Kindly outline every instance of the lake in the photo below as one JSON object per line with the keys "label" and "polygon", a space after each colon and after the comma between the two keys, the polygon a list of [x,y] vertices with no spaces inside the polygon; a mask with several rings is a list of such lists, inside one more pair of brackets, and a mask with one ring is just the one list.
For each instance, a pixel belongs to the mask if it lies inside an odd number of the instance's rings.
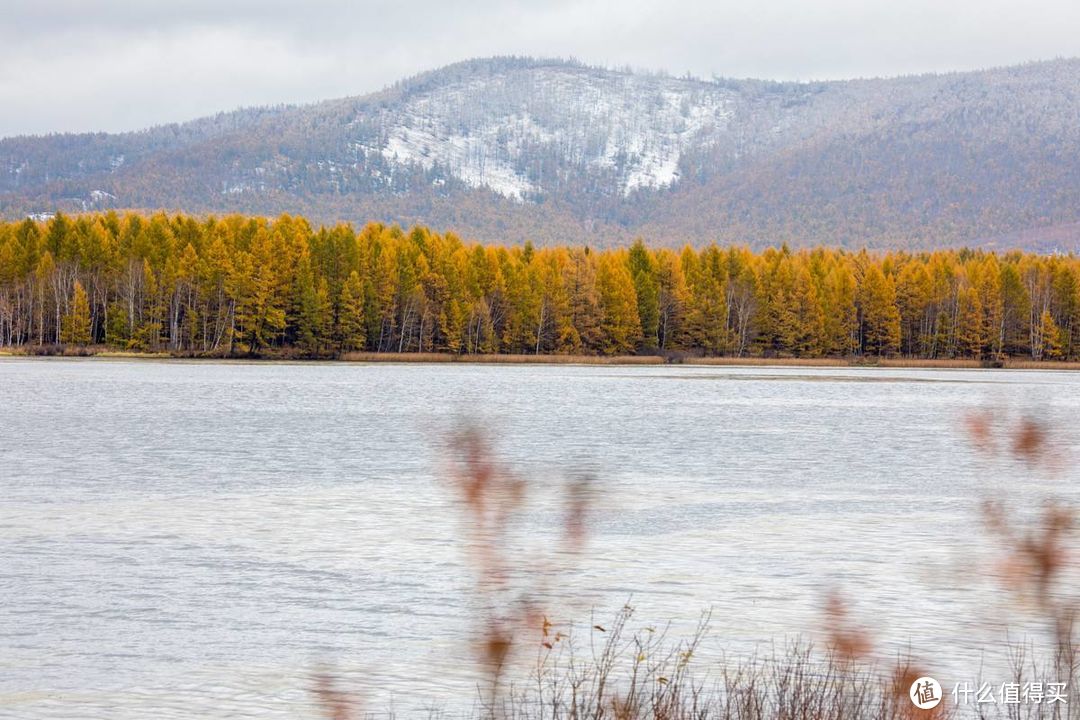
{"label": "lake", "polygon": [[[853,621],[873,630],[881,658],[907,647],[947,685],[995,670],[1005,621],[1039,639],[1039,624],[998,589],[994,548],[979,517],[980,500],[1002,498],[1019,517],[1032,517],[1046,496],[1077,503],[1075,464],[1080,375],[1067,372],[656,366],[645,367],[429,364],[255,363],[6,358],[0,369],[0,718],[317,717],[310,693],[313,673],[330,667],[374,708],[393,706],[406,717],[428,707],[456,708],[476,697],[471,666],[477,600],[464,540],[462,506],[448,475],[454,429],[471,422],[492,434],[501,462],[529,480],[528,509],[516,522],[510,552],[549,553],[560,532],[560,486],[585,472],[594,477],[586,553],[553,576],[543,607],[558,625],[608,617],[629,600],[637,622],[686,631],[711,607],[713,629],[703,651],[705,663],[770,647],[800,634],[820,639],[825,598],[834,590],[850,599]],[[1048,424],[1057,471],[976,452],[962,424],[966,413],[986,408],[1000,431],[1031,414]]]}

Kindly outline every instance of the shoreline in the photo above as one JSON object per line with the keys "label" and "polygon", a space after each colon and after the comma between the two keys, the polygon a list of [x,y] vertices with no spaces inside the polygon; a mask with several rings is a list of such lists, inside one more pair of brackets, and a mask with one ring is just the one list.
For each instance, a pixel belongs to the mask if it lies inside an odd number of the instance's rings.
{"label": "shoreline", "polygon": [[203,361],[237,363],[327,363],[360,364],[379,363],[503,365],[527,364],[534,365],[666,366],[677,365],[727,367],[806,367],[920,369],[1005,370],[1080,370],[1080,362],[1010,358],[994,363],[971,359],[870,358],[862,357],[770,358],[756,357],[685,357],[671,358],[655,355],[600,356],[543,354],[537,355],[495,354],[462,355],[443,353],[395,353],[349,352],[337,356],[315,357],[281,355],[257,356],[198,355],[164,352],[143,352],[81,347],[73,349],[52,349],[48,352],[25,351],[19,348],[0,348],[0,358],[41,359],[57,358],[72,359]]}

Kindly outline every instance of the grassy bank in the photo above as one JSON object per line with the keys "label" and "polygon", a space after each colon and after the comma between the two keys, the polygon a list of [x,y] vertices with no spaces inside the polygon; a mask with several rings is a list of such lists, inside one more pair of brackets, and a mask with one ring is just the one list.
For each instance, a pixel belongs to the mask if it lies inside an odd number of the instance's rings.
{"label": "grassy bank", "polygon": [[991,362],[968,359],[931,359],[896,357],[887,358],[867,357],[764,358],[760,357],[700,357],[645,355],[604,356],[559,354],[481,354],[349,352],[338,355],[313,357],[293,352],[277,352],[253,355],[206,354],[187,352],[155,352],[120,350],[106,346],[55,346],[25,346],[0,348],[0,357],[86,357],[140,359],[178,359],[246,361],[336,361],[358,363],[429,363],[584,365],[650,365],[681,364],[698,366],[763,367],[870,367],[895,368],[964,369],[1080,370],[1080,362],[1038,361],[1021,358],[1012,358]]}
{"label": "grassy bank", "polygon": [[536,355],[511,354],[461,355],[439,353],[345,353],[338,359],[349,362],[388,362],[502,364],[576,364],[599,365],[660,365],[666,362],[664,358],[659,356],[601,356],[544,354]]}

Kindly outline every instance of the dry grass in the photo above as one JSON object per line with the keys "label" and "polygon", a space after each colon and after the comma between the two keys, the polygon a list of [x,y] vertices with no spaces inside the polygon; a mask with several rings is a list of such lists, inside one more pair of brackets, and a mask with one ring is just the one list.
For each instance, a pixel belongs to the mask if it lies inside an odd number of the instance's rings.
{"label": "dry grass", "polygon": [[992,362],[968,359],[929,359],[907,358],[884,358],[876,363],[868,362],[855,362],[851,364],[875,364],[881,367],[910,368],[971,369],[1002,369],[1019,370],[1023,369],[1038,370],[1080,370],[1080,362],[1070,361],[1035,360],[1020,358],[1005,358],[999,361]]}
{"label": "dry grass", "polygon": [[1003,366],[1008,369],[1058,370],[1075,370],[1080,369],[1080,362],[1070,361],[1057,361],[1047,360],[1039,361],[1027,359],[1014,358],[1005,360]]}
{"label": "dry grass", "polygon": [[580,365],[651,365],[680,364],[704,366],[793,367],[871,367],[896,368],[965,369],[1080,370],[1080,362],[1008,358],[993,362],[970,359],[930,359],[897,357],[883,358],[864,356],[795,358],[735,357],[701,357],[680,353],[670,353],[666,355],[633,355],[611,356],[545,354],[488,354],[348,352],[335,356],[308,357],[294,350],[264,353],[257,356],[230,356],[220,353],[204,354],[192,352],[146,351],[123,351],[104,346],[26,345],[0,348],[0,356],[58,356],[143,358],[226,359],[243,361],[304,360],[339,361],[362,363],[436,363]]}
{"label": "dry grass", "polygon": [[141,358],[156,359],[173,357],[167,352],[130,351],[118,350],[106,345],[52,345],[29,345],[0,348],[0,355],[5,356],[36,357],[91,357],[114,358]]}
{"label": "dry grass", "polygon": [[689,357],[679,361],[683,364],[713,366],[781,366],[804,367],[840,367],[850,365],[850,360],[843,358],[771,358],[749,357]]}
{"label": "dry grass", "polygon": [[342,361],[357,362],[428,363],[520,364],[569,364],[592,365],[651,365],[664,364],[664,358],[657,356],[602,356],[545,354],[537,355],[507,354],[475,354],[421,353],[389,353],[351,352],[340,355]]}
{"label": "dry grass", "polygon": [[[909,699],[911,684],[926,673],[903,655],[882,663],[868,656],[855,659],[836,647],[817,647],[798,640],[764,654],[726,662],[698,657],[712,617],[704,615],[696,631],[684,639],[672,639],[653,626],[629,630],[634,611],[627,606],[609,622],[571,630],[532,637],[536,651],[534,665],[517,680],[505,677],[497,695],[484,694],[469,710],[431,713],[431,718],[473,720],[963,720],[967,718],[1011,720],[1069,720],[1078,716],[1072,696],[1067,704],[992,705],[956,704],[950,687],[943,687],[943,701],[933,710],[918,710]],[[325,676],[317,678],[313,691],[327,720],[352,720],[396,717],[389,711],[362,710]],[[1069,681],[1070,689],[1079,679],[1075,670],[1063,676],[1056,658],[1038,665],[1030,645],[1014,644],[1007,650],[1013,664],[1009,683],[1052,677]],[[973,677],[973,686],[978,687],[983,680]]]}
{"label": "dry grass", "polygon": [[812,646],[795,642],[767,656],[730,663],[700,663],[697,656],[711,620],[706,614],[694,634],[680,641],[671,641],[653,627],[629,634],[626,627],[633,612],[628,606],[607,627],[593,625],[589,639],[590,652],[580,655],[570,635],[558,649],[541,652],[529,684],[512,690],[501,706],[483,708],[478,716],[519,720],[582,720],[886,720],[943,719],[952,717],[947,704],[932,712],[916,711],[906,695],[912,682],[919,676],[910,663],[902,659],[886,668],[856,661],[832,649],[817,653]]}
{"label": "dry grass", "polygon": [[1022,358],[1010,358],[995,362],[990,362],[971,359],[945,358],[930,359],[897,357],[884,358],[866,357],[798,358],[722,357],[690,357],[679,361],[687,365],[807,367],[865,367],[929,369],[1020,369],[1043,370],[1080,370],[1080,362],[1026,360]]}
{"label": "dry grass", "polygon": [[[512,532],[520,515],[528,511],[529,485],[498,458],[487,435],[469,427],[452,438],[449,474],[460,501],[465,539],[474,570],[477,606],[475,663],[483,679],[478,700],[464,717],[479,720],[945,720],[956,718],[999,718],[1010,720],[1067,720],[1080,717],[1080,660],[1074,634],[1076,608],[1062,599],[1063,570],[1073,562],[1072,511],[1052,503],[1027,527],[996,503],[986,502],[981,511],[989,536],[1001,544],[996,576],[1003,578],[1002,591],[1015,596],[1045,618],[1052,642],[1047,648],[1019,643],[1006,648],[1012,671],[1009,683],[1068,681],[1067,703],[960,705],[946,686],[941,704],[931,710],[918,710],[909,698],[913,682],[930,673],[903,657],[885,663],[875,651],[873,631],[853,624],[843,598],[833,593],[826,602],[818,630],[828,641],[820,650],[798,641],[766,656],[725,661],[703,660],[698,655],[712,618],[706,614],[690,637],[674,640],[652,626],[630,631],[633,609],[628,605],[610,622],[561,627],[551,621],[541,601],[560,587],[558,558],[577,557],[585,550],[591,484],[587,478],[570,478],[565,482],[562,534],[549,553],[513,551]],[[990,411],[970,414],[965,423],[975,447],[984,453],[1018,459],[1034,470],[1054,468],[1047,429],[1032,418],[1022,418],[1006,432],[999,431]],[[335,720],[389,716],[378,712],[365,714],[326,676],[320,676],[312,689],[326,717]]]}
{"label": "dry grass", "polygon": [[945,369],[972,369],[987,368],[992,366],[978,360],[968,359],[947,358],[927,359],[895,357],[891,358],[864,358],[852,362],[852,364],[893,368],[922,368]]}
{"label": "dry grass", "polygon": [[140,358],[153,359],[171,358],[173,356],[165,352],[127,351],[108,350],[94,354],[96,357],[109,358],[140,359]]}

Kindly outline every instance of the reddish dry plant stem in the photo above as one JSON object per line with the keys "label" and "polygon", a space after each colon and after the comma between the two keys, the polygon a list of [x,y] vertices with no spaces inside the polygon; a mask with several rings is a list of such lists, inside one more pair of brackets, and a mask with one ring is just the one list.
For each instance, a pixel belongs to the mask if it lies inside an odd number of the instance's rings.
{"label": "reddish dry plant stem", "polygon": [[1015,426],[999,433],[995,433],[994,424],[994,412],[990,410],[969,412],[964,418],[964,426],[975,448],[988,455],[996,455],[1011,456],[1031,466],[1041,465],[1045,470],[1058,471],[1061,458],[1052,449],[1049,442],[1049,434],[1044,424],[1031,417],[1025,417],[1019,420]]}
{"label": "reddish dry plant stem", "polygon": [[[1007,513],[1005,505],[1001,501],[989,500],[983,503],[981,509],[985,524],[1005,545],[1006,555],[1001,563],[1002,575],[1007,585],[1014,590],[1032,595],[1041,608],[1051,609],[1054,605],[1051,587],[1068,561],[1067,539],[1074,523],[1073,512],[1057,503],[1049,503],[1034,527],[1026,529],[1018,528],[1016,520]],[[1031,418],[1025,418],[999,443],[1016,458],[1032,464],[1050,460],[1048,436],[1043,425]],[[992,436],[989,411],[968,416],[967,427],[977,447],[991,452],[1000,445]]]}
{"label": "reddish dry plant stem", "polygon": [[1032,590],[1041,604],[1049,603],[1053,583],[1068,561],[1067,537],[1074,523],[1073,515],[1068,509],[1056,504],[1048,504],[1035,528],[1019,532],[1010,522],[1000,502],[987,501],[983,505],[983,515],[987,525],[1006,545],[1008,554],[1002,564],[1005,581],[1016,590]]}
{"label": "reddish dry plant stem", "polygon": [[316,676],[313,690],[324,716],[328,720],[351,720],[358,709],[358,704],[346,694],[337,688],[336,678],[327,673],[321,673]]}
{"label": "reddish dry plant stem", "polygon": [[1029,418],[1025,418],[1020,424],[1015,433],[1011,449],[1014,455],[1027,461],[1032,462],[1040,458],[1046,446],[1047,436],[1046,432],[1042,425]]}
{"label": "reddish dry plant stem", "polygon": [[855,660],[869,655],[872,649],[872,644],[869,633],[864,630],[853,625],[850,619],[850,614],[846,603],[838,593],[831,593],[826,600],[825,611],[826,618],[825,627],[830,648],[840,660],[847,661]]}
{"label": "reddish dry plant stem", "polygon": [[[1056,643],[1055,670],[1064,677],[1075,679],[1077,655],[1074,640],[1074,628],[1077,609],[1071,599],[1058,596],[1062,572],[1071,560],[1069,539],[1075,523],[1073,511],[1057,502],[1048,502],[1037,521],[1027,528],[1021,527],[1002,501],[987,501],[982,504],[982,516],[987,527],[1001,542],[1006,552],[998,567],[1005,586],[1023,601],[1032,603],[1047,620]],[[997,444],[992,437],[989,411],[968,417],[968,428],[977,447],[992,453],[998,445],[1029,466],[1040,465],[1051,473],[1060,468],[1060,457],[1053,452],[1045,426],[1030,417],[1024,419]],[[1074,687],[1072,700],[1078,700]]]}
{"label": "reddish dry plant stem", "polygon": [[[550,634],[551,622],[535,598],[544,596],[552,566],[541,555],[513,553],[509,535],[514,519],[524,506],[528,484],[496,461],[492,445],[484,434],[475,428],[467,428],[456,435],[454,444],[460,451],[460,459],[453,468],[452,476],[461,494],[470,538],[470,551],[478,571],[476,590],[484,605],[479,653],[489,677],[492,714],[497,714],[501,699],[501,679],[518,637],[523,634],[535,632],[541,645],[550,649],[563,636]],[[585,541],[590,482],[588,478],[580,478],[567,484],[564,495],[566,505],[560,546],[569,553],[580,553]],[[511,574],[525,584],[518,588],[511,587]]]}

